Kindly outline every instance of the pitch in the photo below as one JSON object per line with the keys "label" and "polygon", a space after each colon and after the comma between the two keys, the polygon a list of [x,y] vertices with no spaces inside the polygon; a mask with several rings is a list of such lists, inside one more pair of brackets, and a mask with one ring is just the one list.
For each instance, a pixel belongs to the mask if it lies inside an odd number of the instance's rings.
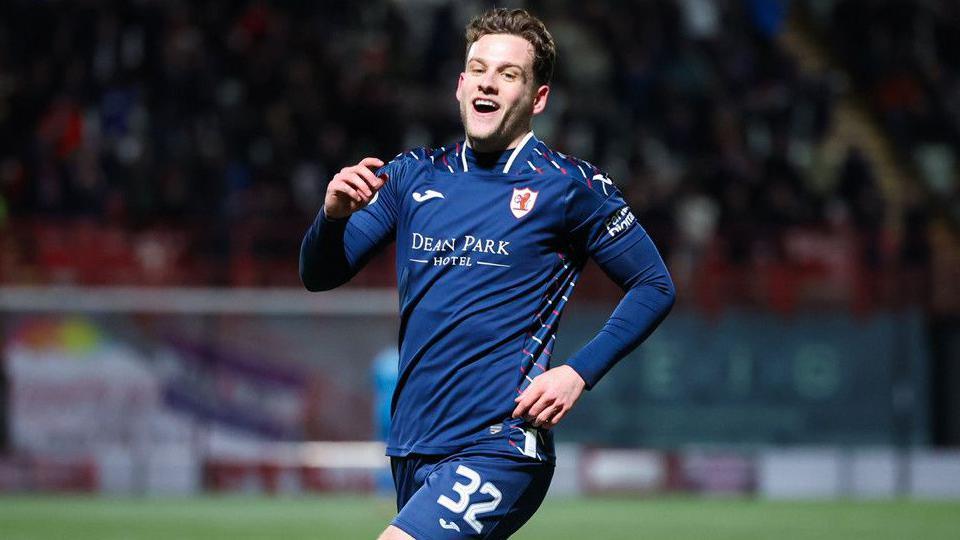
{"label": "pitch", "polygon": [[[960,528],[960,501],[942,502],[893,501],[875,502],[776,502],[742,499],[646,498],[578,499],[548,499],[532,520],[515,538],[519,540],[663,540],[726,540],[774,539],[781,540],[850,540],[955,539]],[[297,538],[345,540],[374,539],[393,514],[393,504],[387,499],[336,496],[322,497],[271,497],[125,498],[120,499],[74,496],[0,496],[0,535],[4,540],[69,538],[76,539],[198,539]]]}

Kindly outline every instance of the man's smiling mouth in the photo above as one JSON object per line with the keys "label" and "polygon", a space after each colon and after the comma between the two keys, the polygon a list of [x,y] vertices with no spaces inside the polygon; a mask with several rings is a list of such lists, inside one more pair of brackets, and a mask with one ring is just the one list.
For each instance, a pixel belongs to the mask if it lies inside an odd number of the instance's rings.
{"label": "man's smiling mouth", "polygon": [[473,106],[475,111],[482,114],[486,114],[494,112],[499,110],[500,106],[495,102],[491,100],[483,98],[477,98],[473,100]]}

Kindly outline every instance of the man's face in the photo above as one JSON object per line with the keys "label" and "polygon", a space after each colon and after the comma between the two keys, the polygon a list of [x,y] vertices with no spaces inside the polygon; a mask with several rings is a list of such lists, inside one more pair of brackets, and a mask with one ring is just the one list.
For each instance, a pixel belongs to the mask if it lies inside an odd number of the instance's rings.
{"label": "man's face", "polygon": [[456,96],[459,102],[461,116],[468,139],[474,149],[482,152],[500,150],[515,146],[529,130],[532,116],[541,112],[546,104],[549,87],[545,85],[537,87],[533,75],[534,48],[529,42],[518,36],[503,34],[489,34],[483,36],[471,45],[467,55],[465,70],[459,77]]}

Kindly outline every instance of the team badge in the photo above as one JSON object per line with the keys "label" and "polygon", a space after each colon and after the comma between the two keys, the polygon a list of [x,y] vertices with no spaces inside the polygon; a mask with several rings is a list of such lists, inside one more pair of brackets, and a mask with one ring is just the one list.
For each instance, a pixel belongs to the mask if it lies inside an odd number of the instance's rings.
{"label": "team badge", "polygon": [[539,193],[528,188],[514,188],[512,196],[510,200],[510,209],[514,216],[519,219],[523,217],[530,212],[533,208]]}

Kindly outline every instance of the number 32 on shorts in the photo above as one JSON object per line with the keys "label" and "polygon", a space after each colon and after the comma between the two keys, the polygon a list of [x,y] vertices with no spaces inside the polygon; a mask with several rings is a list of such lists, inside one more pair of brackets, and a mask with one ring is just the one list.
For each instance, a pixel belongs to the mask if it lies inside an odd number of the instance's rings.
{"label": "number 32 on shorts", "polygon": [[[459,495],[456,501],[442,494],[436,502],[455,513],[463,513],[463,520],[479,534],[484,526],[478,521],[477,516],[494,511],[502,500],[502,494],[492,483],[486,482],[481,485],[481,477],[475,470],[463,465],[459,465],[456,470],[457,474],[466,478],[468,483],[455,482],[452,488]],[[492,499],[487,501],[470,503],[471,496],[478,491],[482,494],[490,495]],[[439,522],[442,528],[459,530],[459,526],[455,523],[440,518]]]}

